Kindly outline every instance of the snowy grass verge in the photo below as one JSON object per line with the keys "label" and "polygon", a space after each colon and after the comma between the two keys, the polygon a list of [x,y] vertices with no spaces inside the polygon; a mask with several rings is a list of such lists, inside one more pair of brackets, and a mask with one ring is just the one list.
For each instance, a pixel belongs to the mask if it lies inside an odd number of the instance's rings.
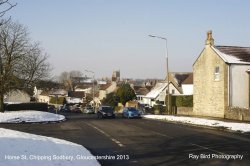
{"label": "snowy grass verge", "polygon": [[64,121],[65,119],[66,118],[62,115],[55,114],[47,112],[35,111],[7,111],[3,113],[0,113],[0,123],[32,123],[49,122],[55,122]]}
{"label": "snowy grass verge", "polygon": [[18,166],[22,165],[29,166],[60,166],[64,165],[73,166],[85,165],[90,166],[99,166],[100,164],[88,150],[82,146],[74,143],[59,139],[42,136],[6,129],[0,128],[0,165]]}
{"label": "snowy grass verge", "polygon": [[220,128],[224,128],[228,130],[236,131],[241,132],[250,132],[250,125],[249,123],[245,123],[227,122],[217,120],[213,120],[201,118],[189,117],[178,116],[164,115],[143,115],[143,118],[151,119],[166,120],[164,121],[176,122],[180,123],[196,125],[203,126],[213,127]]}

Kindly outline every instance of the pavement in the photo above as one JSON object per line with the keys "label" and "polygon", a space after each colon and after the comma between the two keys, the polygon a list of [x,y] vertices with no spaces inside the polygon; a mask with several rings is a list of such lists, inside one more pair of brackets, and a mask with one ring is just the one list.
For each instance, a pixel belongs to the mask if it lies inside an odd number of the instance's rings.
{"label": "pavement", "polygon": [[103,157],[98,161],[105,166],[116,165],[120,166],[135,165],[210,165],[249,165],[250,161],[250,133],[235,133],[208,129],[154,120],[144,119],[123,119],[119,116],[115,119],[97,119],[95,114],[91,115],[79,114],[66,114],[67,120],[60,123],[38,124],[0,124],[0,128],[7,128],[35,134],[47,136],[63,139],[80,144],[90,150],[93,155]]}

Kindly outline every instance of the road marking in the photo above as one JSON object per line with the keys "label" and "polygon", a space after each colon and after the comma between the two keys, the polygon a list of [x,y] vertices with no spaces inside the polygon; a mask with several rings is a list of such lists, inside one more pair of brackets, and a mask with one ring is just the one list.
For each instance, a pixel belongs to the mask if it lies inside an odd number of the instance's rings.
{"label": "road marking", "polygon": [[157,135],[158,135],[169,138],[174,138],[174,137],[164,134],[156,132],[151,130],[151,132]]}
{"label": "road marking", "polygon": [[87,124],[87,125],[95,129],[101,133],[103,134],[110,139],[112,139],[110,140],[118,145],[118,146],[123,147],[125,146],[119,141],[113,138],[112,137],[112,136],[104,132],[104,131],[97,127],[93,125],[85,123]]}
{"label": "road marking", "polygon": [[198,147],[199,147],[203,149],[206,149],[220,154],[224,155],[225,153],[217,151],[207,147],[196,144],[192,143],[190,144]]}
{"label": "road marking", "polygon": [[[215,152],[219,154],[225,154],[225,153],[218,151],[212,149],[207,147],[192,143],[190,143],[191,145],[204,149],[209,150]],[[174,137],[164,134],[153,131],[150,132],[157,134],[155,135],[159,135],[165,137],[174,139]]]}

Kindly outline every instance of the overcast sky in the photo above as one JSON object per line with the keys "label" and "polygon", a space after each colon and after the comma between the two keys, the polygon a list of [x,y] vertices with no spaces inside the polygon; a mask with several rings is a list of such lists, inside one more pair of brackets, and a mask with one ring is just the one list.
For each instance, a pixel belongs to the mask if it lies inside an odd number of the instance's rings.
{"label": "overcast sky", "polygon": [[165,37],[168,39],[168,46],[170,71],[183,72],[188,72],[192,71],[192,65],[204,47],[207,31],[212,29],[214,41],[216,45],[250,46],[250,1],[246,0],[191,0],[187,1],[179,0],[17,0],[10,0],[19,4],[7,14],[11,15],[12,19],[28,27],[32,39],[36,41],[40,41],[45,51],[50,55],[49,60],[54,69],[53,71],[54,75],[58,75],[64,71],[77,70],[84,71],[86,69],[94,71],[97,77],[111,77],[113,70],[120,70],[122,78],[165,78],[166,72],[165,45],[163,40],[148,37],[149,34]]}

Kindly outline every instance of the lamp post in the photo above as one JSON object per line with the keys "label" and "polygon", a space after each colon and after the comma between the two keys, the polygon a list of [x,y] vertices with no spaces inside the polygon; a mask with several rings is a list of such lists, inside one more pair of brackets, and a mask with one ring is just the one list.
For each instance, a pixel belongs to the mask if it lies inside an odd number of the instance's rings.
{"label": "lamp post", "polygon": [[95,89],[94,91],[95,85],[94,87],[95,77],[95,72],[91,71],[92,70],[87,70],[85,69],[86,72],[94,74],[93,75],[93,83],[92,87],[93,85],[92,89],[93,88],[92,92],[93,98],[93,108],[94,106],[94,93]]}
{"label": "lamp post", "polygon": [[168,51],[167,42],[167,38],[162,37],[153,35],[149,35],[149,37],[157,38],[165,41],[166,51],[165,50],[166,54],[165,52],[166,56],[166,62],[167,76],[167,95],[168,99],[167,108],[170,113],[170,99],[169,84],[169,72],[168,57]]}

